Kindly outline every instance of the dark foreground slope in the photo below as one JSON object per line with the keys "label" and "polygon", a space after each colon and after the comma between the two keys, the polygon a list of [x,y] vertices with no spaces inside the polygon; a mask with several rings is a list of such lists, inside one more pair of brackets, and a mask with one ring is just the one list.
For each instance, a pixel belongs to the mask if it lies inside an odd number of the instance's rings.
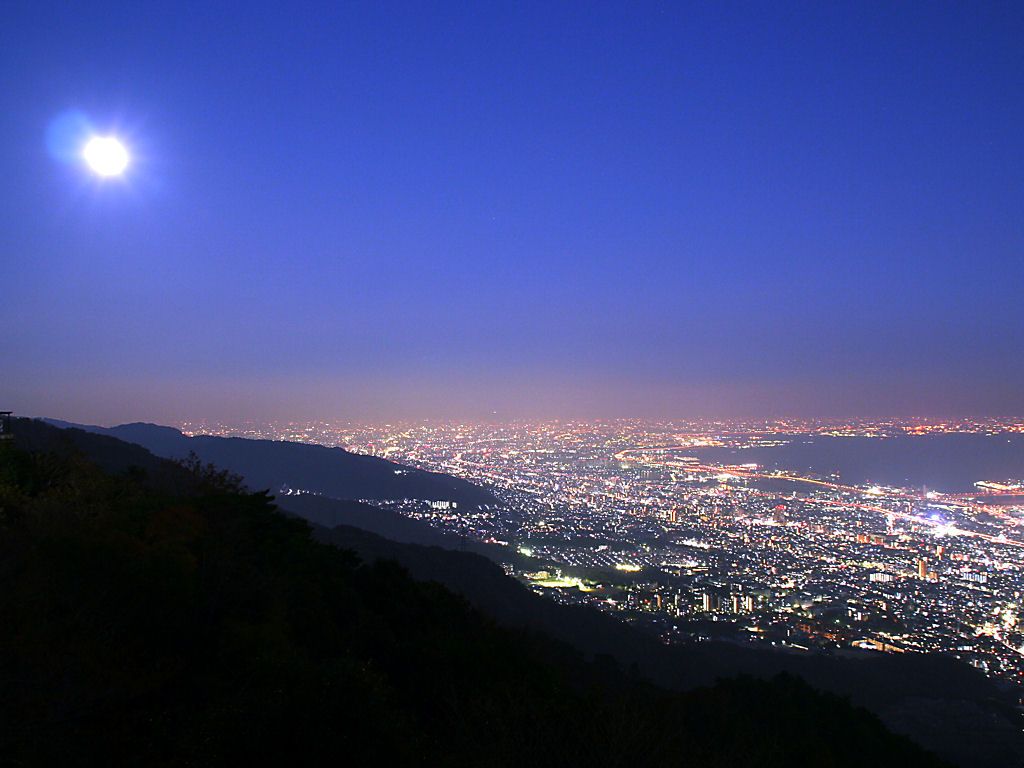
{"label": "dark foreground slope", "polygon": [[112,444],[103,446],[109,465],[130,462],[123,470],[104,471],[80,451],[89,445],[54,439],[47,454],[3,447],[0,457],[0,575],[0,764],[237,764],[247,762],[455,765],[624,765],[762,766],[937,765],[907,740],[889,734],[872,715],[786,676],[769,682],[735,680],[683,694],[670,693],[628,678],[610,666],[588,664],[567,648],[536,634],[503,630],[437,583],[419,582],[391,562],[362,563],[352,553],[313,541],[306,523],[277,514],[266,495],[241,493],[228,478],[202,469],[135,465]]}
{"label": "dark foreground slope", "polygon": [[336,499],[400,499],[407,498],[455,501],[462,504],[483,504],[495,502],[490,492],[459,478],[408,467],[376,457],[354,454],[341,449],[310,444],[201,435],[190,437],[171,427],[137,423],[108,428],[52,422],[56,425],[75,428],[110,436],[142,446],[157,456],[177,460],[194,453],[202,460],[242,476],[250,488],[268,489],[275,493],[283,486],[317,492]]}
{"label": "dark foreground slope", "polygon": [[936,655],[863,653],[835,655],[780,650],[722,642],[709,642],[688,646],[666,646],[656,637],[588,607],[566,605],[538,596],[505,574],[499,566],[474,553],[391,541],[348,524],[330,529],[314,526],[314,537],[357,553],[364,561],[387,560],[398,562],[417,579],[439,582],[506,627],[540,633],[570,645],[593,658],[607,657],[664,687],[683,691],[714,684],[717,679],[743,674],[766,680],[781,674],[797,675],[820,690],[832,692],[874,712],[894,731],[905,734],[957,765],[973,767],[1019,765],[1024,755],[1024,739],[1020,734],[1016,699],[973,668],[954,659]]}

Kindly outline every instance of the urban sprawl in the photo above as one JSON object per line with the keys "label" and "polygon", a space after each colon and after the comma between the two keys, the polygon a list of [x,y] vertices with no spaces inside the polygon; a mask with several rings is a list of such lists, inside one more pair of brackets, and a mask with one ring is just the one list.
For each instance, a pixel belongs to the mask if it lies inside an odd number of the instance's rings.
{"label": "urban sprawl", "polygon": [[182,423],[184,432],[312,442],[377,456],[485,484],[501,503],[470,508],[445,500],[368,501],[464,537],[506,549],[505,570],[535,590],[563,602],[589,604],[657,632],[667,642],[690,643],[711,640],[769,644],[796,652],[819,650],[835,653],[928,651],[953,654],[996,678],[1024,683],[1024,485],[1021,478],[979,477],[970,491],[957,493],[876,485],[849,485],[844,478],[705,459],[703,449],[778,445],[807,436],[888,438],[893,436],[962,433],[1005,435],[1024,432],[1020,420],[905,420],[861,422],[680,422],[622,421],[489,424],[419,423],[370,425],[341,422],[242,424]]}

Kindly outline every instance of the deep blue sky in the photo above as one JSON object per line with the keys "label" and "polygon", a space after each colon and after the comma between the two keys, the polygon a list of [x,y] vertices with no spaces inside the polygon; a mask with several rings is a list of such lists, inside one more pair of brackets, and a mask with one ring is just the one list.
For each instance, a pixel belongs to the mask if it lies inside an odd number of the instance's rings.
{"label": "deep blue sky", "polygon": [[[1024,414],[1024,4],[1014,3],[324,3],[50,3],[6,2],[0,28],[0,256],[3,266],[0,404],[24,412],[100,422],[273,416],[374,418],[498,416]],[[127,141],[135,159],[125,180],[97,183],[78,162],[59,162],[47,149],[48,126],[71,109]]]}

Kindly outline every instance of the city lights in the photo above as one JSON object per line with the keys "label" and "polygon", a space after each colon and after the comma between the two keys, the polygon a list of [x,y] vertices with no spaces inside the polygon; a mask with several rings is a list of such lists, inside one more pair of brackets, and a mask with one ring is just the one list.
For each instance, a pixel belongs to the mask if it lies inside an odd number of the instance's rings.
{"label": "city lights", "polygon": [[659,632],[667,643],[693,643],[716,637],[808,651],[815,648],[888,653],[923,651],[952,654],[995,677],[1024,682],[1024,636],[1017,620],[1016,599],[1024,590],[1024,488],[1020,478],[978,477],[957,492],[864,481],[738,459],[744,450],[778,450],[811,440],[930,440],[952,435],[1021,442],[1022,423],[1013,420],[895,421],[655,422],[626,420],[600,423],[552,422],[500,424],[389,424],[308,423],[239,425],[185,424],[185,431],[323,443],[454,475],[489,486],[501,503],[466,509],[434,500],[367,501],[464,537],[513,549],[522,562],[505,562],[506,571],[552,600],[589,605]]}

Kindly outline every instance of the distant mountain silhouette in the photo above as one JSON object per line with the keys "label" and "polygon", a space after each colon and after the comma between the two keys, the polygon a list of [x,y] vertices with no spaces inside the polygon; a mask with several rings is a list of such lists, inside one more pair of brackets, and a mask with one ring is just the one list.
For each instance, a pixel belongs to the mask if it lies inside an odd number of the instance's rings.
{"label": "distant mountain silhouette", "polygon": [[[651,685],[607,659],[593,662],[541,633],[501,626],[435,581],[416,580],[391,560],[361,561],[351,550],[316,542],[305,522],[277,513],[266,494],[243,492],[232,477],[203,465],[162,463],[106,437],[19,420],[14,423],[15,442],[0,445],[0,696],[0,765],[143,765],[332,764],[422,766],[701,766],[731,768],[817,764],[837,767],[870,765],[941,766],[940,762],[903,737],[892,735],[868,712],[786,675],[766,681],[738,678],[682,693]],[[438,551],[463,579],[503,580],[495,566],[470,554]],[[414,548],[355,533],[368,546]]]}
{"label": "distant mountain silhouette", "polygon": [[187,482],[188,473],[176,464],[159,457],[143,446],[104,433],[101,428],[85,429],[63,422],[55,422],[61,429],[55,429],[49,420],[21,418],[14,421],[18,446],[21,450],[40,455],[51,455],[63,458],[82,454],[104,471],[119,475],[132,471],[145,473],[149,485],[162,485],[180,491],[182,484]]}
{"label": "distant mountain silhouette", "polygon": [[186,436],[175,428],[143,423],[134,423],[108,428],[48,420],[54,426],[75,428],[110,436],[142,446],[157,456],[179,460],[194,452],[201,460],[242,476],[251,489],[267,489],[276,494],[283,486],[319,493],[332,498],[349,500],[366,499],[395,500],[407,498],[433,500],[448,500],[467,505],[495,503],[495,499],[489,491],[459,478],[408,467],[380,458],[350,453],[342,449],[292,442],[210,436]]}
{"label": "distant mountain silhouette", "polygon": [[441,530],[421,521],[409,518],[395,512],[358,501],[333,499],[328,497],[305,494],[296,496],[280,496],[275,500],[279,507],[316,525],[329,529],[338,526],[346,526],[367,531],[394,542],[438,547],[450,550],[472,551],[499,562],[508,561],[510,554],[507,548],[482,543]]}

